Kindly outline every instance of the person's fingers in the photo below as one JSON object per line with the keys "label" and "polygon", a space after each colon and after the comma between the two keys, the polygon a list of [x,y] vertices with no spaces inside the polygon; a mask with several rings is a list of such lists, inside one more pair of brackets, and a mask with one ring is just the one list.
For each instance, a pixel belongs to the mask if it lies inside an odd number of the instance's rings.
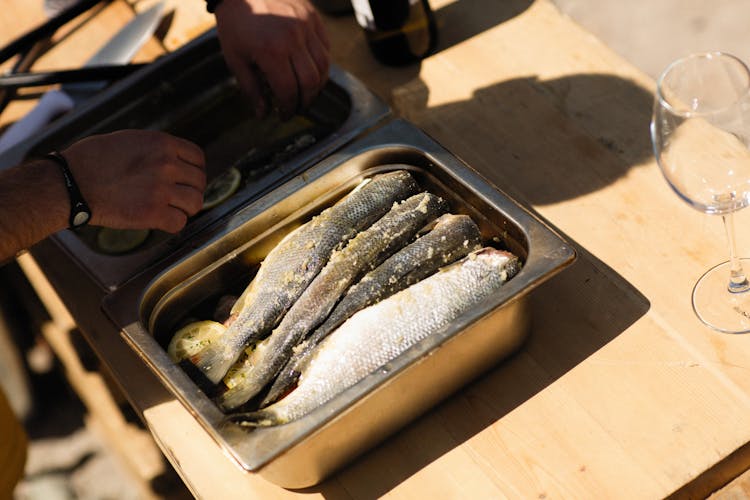
{"label": "person's fingers", "polygon": [[299,52],[292,55],[292,65],[298,84],[299,99],[297,104],[307,107],[318,92],[320,86],[321,78],[317,66],[307,51]]}
{"label": "person's fingers", "polygon": [[205,156],[203,151],[199,146],[188,140],[178,137],[172,137],[176,145],[176,154],[178,158],[189,164],[202,170],[205,166]]}
{"label": "person's fingers", "polygon": [[189,141],[159,131],[123,130],[107,134],[91,136],[68,147],[65,152],[83,193],[92,209],[96,224],[122,228],[152,228],[175,232],[180,230],[186,223],[188,216],[195,214],[202,208],[202,193],[206,186],[205,157],[201,148]]}
{"label": "person's fingers", "polygon": [[185,185],[202,192],[205,190],[206,184],[206,177],[204,169],[189,163],[182,163],[178,172],[173,179],[175,183]]}
{"label": "person's fingers", "polygon": [[278,102],[282,115],[286,118],[291,117],[296,110],[300,101],[297,78],[294,69],[290,60],[284,61],[269,61],[269,63],[259,64],[260,69],[266,77],[271,88]]}
{"label": "person's fingers", "polygon": [[331,51],[330,50],[330,42],[328,37],[327,32],[321,18],[318,12],[313,9],[313,11],[311,14],[311,19],[312,27],[315,33],[327,52]]}
{"label": "person's fingers", "polygon": [[322,42],[319,37],[314,36],[310,36],[307,43],[310,56],[311,56],[317,68],[319,76],[319,83],[318,88],[321,90],[328,78],[330,63],[330,57],[329,50]]}
{"label": "person's fingers", "polygon": [[262,92],[260,82],[256,73],[245,61],[232,60],[231,67],[240,87],[248,98],[257,117],[265,117],[268,112],[268,104]]}
{"label": "person's fingers", "polygon": [[203,197],[202,192],[190,186],[185,185],[175,184],[169,191],[169,199],[166,201],[169,206],[182,210],[187,216],[192,216],[202,209]]}
{"label": "person's fingers", "polygon": [[184,210],[173,206],[168,206],[163,211],[158,221],[154,226],[155,229],[159,229],[171,233],[176,233],[184,228],[188,220],[188,216]]}
{"label": "person's fingers", "polygon": [[147,160],[147,163],[143,163],[139,177],[142,183],[145,182],[144,187],[150,190],[162,187],[168,188],[175,184],[180,184],[187,185],[197,190],[202,192],[206,183],[205,172],[202,168],[186,162],[175,157],[173,153],[154,156]]}
{"label": "person's fingers", "polygon": [[301,67],[296,63],[300,61],[294,61],[295,69],[298,73],[300,86],[305,90],[305,94],[317,93],[327,80],[330,61],[330,45],[326,31],[318,11],[308,2],[295,4],[295,9],[298,19],[303,20],[299,32],[304,37],[303,45],[293,51],[292,56],[301,53],[309,56],[313,60],[317,70],[317,81],[306,80]]}

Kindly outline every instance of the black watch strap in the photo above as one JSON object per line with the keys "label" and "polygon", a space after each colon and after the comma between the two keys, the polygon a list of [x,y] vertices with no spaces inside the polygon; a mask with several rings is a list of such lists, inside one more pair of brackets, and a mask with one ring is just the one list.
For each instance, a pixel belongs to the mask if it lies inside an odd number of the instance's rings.
{"label": "black watch strap", "polygon": [[89,222],[91,218],[91,211],[84,199],[73,176],[68,163],[64,156],[57,151],[53,151],[44,156],[49,159],[55,162],[61,169],[70,201],[70,206],[69,227],[74,228],[82,226]]}
{"label": "black watch strap", "polygon": [[216,8],[222,0],[206,0],[206,8],[209,13],[214,13]]}

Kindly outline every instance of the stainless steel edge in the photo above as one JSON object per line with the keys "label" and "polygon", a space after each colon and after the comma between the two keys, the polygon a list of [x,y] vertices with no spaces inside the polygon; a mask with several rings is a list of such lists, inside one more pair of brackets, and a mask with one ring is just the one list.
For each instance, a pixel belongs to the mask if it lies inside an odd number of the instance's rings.
{"label": "stainless steel edge", "polygon": [[[150,269],[106,297],[103,303],[104,310],[121,329],[126,340],[167,387],[199,421],[216,442],[244,468],[265,474],[271,480],[288,487],[300,487],[316,482],[444,397],[518,347],[526,334],[525,299],[531,291],[575,260],[574,249],[548,225],[503,193],[417,128],[403,120],[393,120],[325,158],[307,171],[223,220],[219,231],[186,256]],[[326,193],[333,197],[338,187],[329,174],[337,171],[336,179],[355,179],[360,172],[350,164],[354,158],[378,155],[383,151],[389,152],[382,159],[413,156],[423,159],[419,169],[440,171],[482,204],[492,207],[513,225],[527,250],[522,271],[499,292],[445,330],[419,344],[381,370],[373,374],[308,415],[292,423],[246,434],[223,424],[223,415],[178,366],[174,365],[149,330],[148,324],[169,301],[228,260],[233,259],[252,243],[236,237],[259,219],[280,223],[293,213],[289,206],[274,218],[273,209],[289,197]],[[454,349],[458,352],[468,349],[464,337],[482,349],[470,351],[475,358],[489,351],[490,356],[454,372],[449,369],[441,378],[445,391],[431,392],[412,400],[404,411],[380,419],[381,430],[350,428],[352,422],[369,414],[382,414],[381,404],[393,394],[402,394],[403,385],[419,385],[413,374],[420,374],[421,366],[441,359]],[[321,444],[341,430],[336,423],[347,422],[346,432],[352,436],[352,442],[325,456]],[[500,331],[501,338],[475,333],[482,330]],[[257,232],[250,238],[263,236]]]}

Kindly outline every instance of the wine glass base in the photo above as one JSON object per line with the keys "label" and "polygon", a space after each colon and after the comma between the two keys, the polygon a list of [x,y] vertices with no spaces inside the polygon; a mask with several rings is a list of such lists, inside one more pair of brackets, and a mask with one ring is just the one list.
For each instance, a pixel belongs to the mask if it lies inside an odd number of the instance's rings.
{"label": "wine glass base", "polygon": [[[728,287],[730,272],[730,262],[724,262],[707,271],[698,281],[693,290],[692,301],[694,310],[699,319],[708,326],[723,333],[750,333],[750,291],[735,293],[729,291]],[[745,270],[750,269],[750,258],[743,258],[739,260]]]}

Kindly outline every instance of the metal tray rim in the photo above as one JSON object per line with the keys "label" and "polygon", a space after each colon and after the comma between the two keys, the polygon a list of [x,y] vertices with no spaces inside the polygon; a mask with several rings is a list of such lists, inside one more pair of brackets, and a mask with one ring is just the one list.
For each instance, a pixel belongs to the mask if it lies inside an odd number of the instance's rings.
{"label": "metal tray rim", "polygon": [[[521,273],[503,287],[502,292],[488,299],[482,306],[493,310],[525,296],[537,286],[573,262],[576,252],[557,232],[488,182],[422,132],[403,120],[394,120],[359,140],[349,145],[332,158],[328,158],[309,169],[304,180],[296,177],[285,185],[290,189],[298,189],[306,182],[311,182],[331,171],[353,154],[375,148],[395,145],[419,150],[436,162],[448,167],[449,171],[491,204],[513,202],[502,209],[509,218],[518,222],[529,241],[530,251]],[[195,385],[179,367],[171,363],[164,352],[139,319],[147,312],[139,311],[137,319],[131,310],[130,318],[123,321],[115,310],[120,296],[127,292],[124,288],[105,297],[103,304],[104,310],[118,325],[126,325],[121,331],[122,335],[170,390],[199,421],[207,432],[245,469],[258,470],[314,433],[321,425],[325,425],[364,397],[364,392],[355,402],[351,398],[351,394],[366,387],[370,390],[394,376],[411,362],[435,349],[490,311],[486,309],[478,309],[466,315],[439,335],[426,339],[396,360],[387,374],[376,372],[345,392],[348,399],[341,394],[301,420],[329,412],[323,424],[308,425],[282,448],[251,460],[237,453],[226,428],[221,425],[225,417],[216,406],[201,393],[204,400],[194,401]],[[219,244],[222,237],[257,215],[277,201],[277,192],[273,191],[235,214],[230,224],[203,247]],[[145,296],[165,273],[204,250],[196,249],[153,276],[144,287],[142,278],[134,286],[142,286],[138,304],[147,303]],[[537,252],[535,248],[553,248],[551,252]],[[223,249],[224,255],[237,251]],[[410,139],[394,141],[394,137]],[[156,303],[150,305],[152,314]]]}

